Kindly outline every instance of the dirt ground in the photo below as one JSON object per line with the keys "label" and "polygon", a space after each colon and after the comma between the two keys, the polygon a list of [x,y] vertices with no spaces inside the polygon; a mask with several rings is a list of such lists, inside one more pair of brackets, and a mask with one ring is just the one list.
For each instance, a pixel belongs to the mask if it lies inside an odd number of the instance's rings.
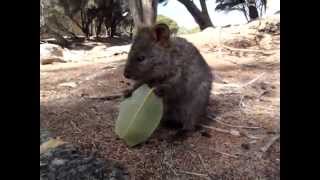
{"label": "dirt ground", "polygon": [[[255,179],[280,179],[280,139],[273,142],[266,152],[260,151],[271,139],[279,134],[280,110],[280,35],[272,35],[269,46],[268,54],[257,51],[247,51],[236,53],[225,48],[209,48],[205,45],[196,43],[201,52],[218,77],[213,87],[209,110],[216,115],[208,124],[206,129],[211,128],[209,136],[198,131],[185,141],[173,143],[165,141],[175,131],[159,127],[147,142],[133,148],[128,148],[122,140],[118,139],[114,131],[114,126],[121,98],[102,99],[98,97],[118,95],[125,89],[129,87],[130,82],[122,76],[123,67],[127,54],[123,54],[93,61],[61,63],[41,66],[41,87],[40,91],[41,107],[41,127],[49,129],[56,136],[66,141],[80,146],[84,152],[96,152],[99,157],[118,162],[124,165],[132,179],[142,180],[147,179]],[[259,46],[252,46],[248,49],[259,49]],[[201,42],[198,36],[197,41]]]}

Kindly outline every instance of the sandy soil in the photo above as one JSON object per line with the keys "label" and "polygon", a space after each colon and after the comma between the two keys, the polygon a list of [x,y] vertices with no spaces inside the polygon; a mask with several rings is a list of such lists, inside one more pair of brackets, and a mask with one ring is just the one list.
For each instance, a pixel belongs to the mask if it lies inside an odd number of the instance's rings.
{"label": "sandy soil", "polygon": [[[257,51],[239,51],[226,48],[220,48],[216,41],[210,41],[204,36],[194,36],[186,37],[197,46],[211,67],[218,76],[218,80],[213,84],[213,89],[209,109],[217,116],[208,124],[212,129],[209,136],[198,131],[185,141],[172,143],[166,141],[167,137],[175,131],[159,127],[147,142],[134,148],[129,148],[114,134],[114,126],[117,116],[120,99],[99,99],[99,97],[118,95],[131,84],[122,76],[123,66],[127,54],[121,54],[104,58],[91,57],[93,61],[61,63],[41,66],[41,87],[40,91],[41,107],[41,126],[48,129],[55,135],[64,140],[80,146],[84,152],[96,151],[99,157],[116,161],[122,163],[130,173],[132,179],[272,179],[280,179],[280,139],[274,142],[265,152],[260,151],[270,140],[280,132],[280,55],[279,48],[280,35],[266,35],[269,39],[263,47],[259,44],[250,44],[244,49],[259,49],[269,53],[261,53]],[[231,43],[228,47],[243,48]],[[225,132],[220,132],[222,128]]]}

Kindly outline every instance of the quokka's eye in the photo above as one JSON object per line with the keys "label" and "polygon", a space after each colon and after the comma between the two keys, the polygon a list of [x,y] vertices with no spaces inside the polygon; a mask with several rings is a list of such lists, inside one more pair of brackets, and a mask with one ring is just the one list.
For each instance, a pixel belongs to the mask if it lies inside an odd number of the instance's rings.
{"label": "quokka's eye", "polygon": [[138,58],[137,56],[137,61],[140,62],[144,61],[145,60],[145,56],[139,56]]}

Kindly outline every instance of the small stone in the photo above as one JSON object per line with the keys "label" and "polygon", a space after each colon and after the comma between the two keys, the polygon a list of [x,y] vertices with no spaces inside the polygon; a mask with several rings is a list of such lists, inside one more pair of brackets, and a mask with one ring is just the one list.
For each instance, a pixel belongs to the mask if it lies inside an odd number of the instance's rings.
{"label": "small stone", "polygon": [[231,128],[230,133],[235,136],[240,136],[240,132],[236,130],[232,129]]}
{"label": "small stone", "polygon": [[51,163],[53,164],[51,165],[59,166],[63,165],[65,162],[65,160],[61,159],[56,159],[58,158],[54,159]]}

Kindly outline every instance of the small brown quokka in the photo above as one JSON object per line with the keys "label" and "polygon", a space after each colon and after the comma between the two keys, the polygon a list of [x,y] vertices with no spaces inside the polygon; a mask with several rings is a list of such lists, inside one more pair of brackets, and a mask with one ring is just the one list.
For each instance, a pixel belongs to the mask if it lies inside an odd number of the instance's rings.
{"label": "small brown quokka", "polygon": [[205,118],[207,111],[207,107],[212,87],[212,83],[214,76],[210,68],[198,50],[193,44],[182,38],[178,37],[170,37],[170,32],[169,27],[165,24],[158,24],[152,27],[146,27],[139,29],[133,41],[124,70],[124,77],[136,81],[132,89],[125,91],[124,96],[129,98],[133,91],[143,84],[147,84],[151,87],[155,88],[155,94],[163,98],[164,108],[164,113],[161,122],[167,124],[175,125],[179,129],[178,134],[185,134],[193,131],[201,119]]}

